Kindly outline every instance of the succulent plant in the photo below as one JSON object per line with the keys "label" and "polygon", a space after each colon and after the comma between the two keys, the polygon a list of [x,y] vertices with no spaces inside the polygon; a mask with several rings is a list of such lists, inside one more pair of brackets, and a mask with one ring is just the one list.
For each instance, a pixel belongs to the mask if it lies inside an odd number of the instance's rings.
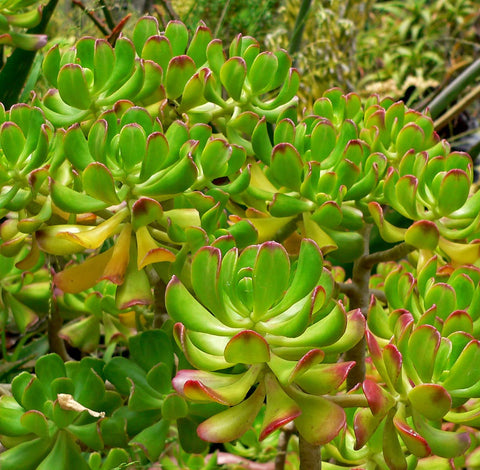
{"label": "succulent plant", "polygon": [[299,75],[286,51],[262,52],[255,38],[238,35],[227,50],[202,22],[192,35],[180,21],[170,21],[162,32],[153,16],[138,20],[131,37],[119,36],[114,46],[104,40],[84,37],[67,51],[56,45],[44,56],[43,73],[54,88],[26,103],[0,109],[0,308],[2,326],[28,343],[31,327],[40,318],[48,324],[50,345],[66,340],[83,359],[65,363],[54,353],[37,360],[35,375],[24,370],[12,381],[12,396],[0,398],[0,437],[7,451],[0,455],[1,468],[82,468],[105,469],[134,464],[212,468],[211,442],[245,458],[266,458],[273,444],[286,447],[284,436],[297,433],[301,465],[316,470],[320,464],[319,445],[327,459],[350,465],[403,470],[454,458],[462,465],[463,454],[477,445],[480,407],[477,369],[469,367],[479,356],[478,192],[472,189],[473,165],[469,155],[454,151],[436,133],[429,115],[410,110],[402,103],[330,89],[307,111],[298,110]]}
{"label": "succulent plant", "polygon": [[[4,469],[71,468],[87,469],[91,468],[82,455],[79,444],[94,451],[100,451],[115,444],[114,430],[115,426],[111,424],[108,417],[121,403],[121,397],[117,392],[106,390],[102,372],[103,361],[85,357],[82,361],[64,364],[61,358],[55,354],[48,354],[36,361],[35,375],[23,372],[12,381],[12,396],[3,395],[0,399],[0,433],[2,444],[8,449],[0,454],[0,464]],[[124,449],[112,449],[108,454],[106,461],[101,464],[93,453],[91,459],[95,463],[92,468],[112,469],[121,463],[128,461],[128,455]]]}
{"label": "succulent plant", "polygon": [[[262,440],[276,429],[293,420],[302,436],[313,444],[324,444],[334,438],[345,424],[345,412],[335,401],[323,396],[337,389],[345,379],[352,363],[336,361],[339,354],[355,345],[364,334],[364,319],[358,309],[347,313],[341,303],[332,299],[333,279],[323,265],[321,253],[313,240],[304,240],[294,269],[284,248],[273,241],[247,247],[240,255],[235,247],[222,255],[219,249],[211,247],[201,248],[192,260],[192,285],[197,301],[176,277],[171,280],[166,290],[166,307],[175,324],[174,334],[187,359],[197,370],[181,370],[172,381],[176,390],[190,400],[201,402],[216,402],[230,407],[201,424],[197,430],[201,438],[214,442],[226,442],[240,437],[249,429],[265,400],[267,405],[260,435]],[[232,368],[233,372],[217,372]],[[256,390],[247,396],[253,385]]]}

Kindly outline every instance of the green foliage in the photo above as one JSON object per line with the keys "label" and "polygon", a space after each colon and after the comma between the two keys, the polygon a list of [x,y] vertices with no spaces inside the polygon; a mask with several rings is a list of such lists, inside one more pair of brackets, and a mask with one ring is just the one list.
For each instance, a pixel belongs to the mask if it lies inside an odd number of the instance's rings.
{"label": "green foliage", "polygon": [[[276,12],[279,7],[281,2],[277,0],[263,0],[259,1],[251,0],[244,1],[236,0],[230,0],[226,2],[215,2],[203,0],[191,0],[188,4],[188,10],[183,12],[182,17],[189,29],[194,29],[199,21],[204,21],[211,29],[221,33],[225,41],[229,42],[239,33],[256,37],[257,39],[262,40],[271,23],[276,19]],[[186,9],[182,2],[172,2],[175,7]],[[175,3],[179,3],[178,7]]]}
{"label": "green foliage", "polygon": [[[341,464],[398,470],[427,466],[431,455],[439,466],[453,458],[459,467],[475,459],[479,430],[479,372],[471,366],[479,361],[479,236],[480,198],[473,185],[473,165],[469,155],[454,151],[435,131],[431,118],[399,102],[328,89],[305,110],[298,104],[299,74],[285,50],[265,51],[254,37],[235,35],[227,49],[202,22],[193,32],[177,19],[162,27],[152,15],[138,20],[130,37],[120,36],[113,46],[107,40],[84,36],[68,49],[55,45],[46,54],[41,68],[52,89],[33,95],[31,103],[0,108],[0,307],[5,378],[14,373],[10,395],[0,397],[0,442],[8,449],[0,455],[0,468],[110,469],[159,463],[166,468],[217,468],[224,453],[212,453],[211,442],[242,458],[269,460],[275,445],[283,452],[298,451],[303,464],[321,444],[325,459]],[[44,347],[28,340],[46,324],[51,353],[38,358]],[[12,335],[21,335],[13,353],[4,342]],[[29,357],[36,358],[34,373],[21,369]],[[382,252],[374,237],[390,248]]]}

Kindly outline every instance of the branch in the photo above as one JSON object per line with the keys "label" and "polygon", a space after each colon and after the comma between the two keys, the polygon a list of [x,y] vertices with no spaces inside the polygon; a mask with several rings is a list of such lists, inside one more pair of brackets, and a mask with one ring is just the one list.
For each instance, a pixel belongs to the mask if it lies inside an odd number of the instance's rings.
{"label": "branch", "polygon": [[11,388],[11,384],[5,383],[7,384],[0,384],[0,396],[10,396],[12,395]]}
{"label": "branch", "polygon": [[348,297],[351,298],[356,295],[358,295],[358,286],[352,283],[336,283],[337,286],[340,292],[344,294]]}
{"label": "branch", "polygon": [[110,31],[108,27],[94,12],[90,10],[83,4],[81,0],[72,0],[72,4],[76,5],[78,7],[86,14],[102,33],[105,37],[106,36],[110,35]]}
{"label": "branch", "polygon": [[368,255],[361,258],[360,261],[361,265],[366,269],[370,269],[377,264],[381,262],[396,261],[403,258],[417,248],[404,242],[403,242],[389,249],[383,251],[372,253]]}
{"label": "branch", "polygon": [[321,448],[317,445],[313,445],[308,442],[299,434],[299,444],[300,470],[321,470]]}
{"label": "branch", "polygon": [[383,303],[387,303],[388,301],[384,291],[383,291],[379,289],[370,289],[370,294],[375,296],[377,299]]}
{"label": "branch", "polygon": [[[358,296],[359,293],[358,288],[355,284],[351,283],[335,283],[339,291],[344,294],[351,299],[353,297]],[[384,303],[387,303],[387,299],[383,290],[377,289],[369,289],[369,297],[373,295],[379,300]]]}
{"label": "branch", "polygon": [[473,102],[480,96],[480,85],[471,90],[463,99],[461,99],[458,103],[451,107],[442,115],[434,122],[434,127],[436,131],[440,130],[456,117],[463,111]]}
{"label": "branch", "polygon": [[275,470],[284,470],[285,468],[286,457],[288,445],[290,439],[295,430],[294,422],[290,422],[283,427],[281,433],[279,437],[277,448],[277,454],[274,462],[275,466]]}
{"label": "branch", "polygon": [[115,25],[115,23],[111,14],[110,10],[106,5],[104,0],[99,0],[100,5],[107,24],[110,30],[114,29]]}
{"label": "branch", "polygon": [[125,25],[133,14],[129,13],[124,17],[123,17],[113,29],[107,38],[108,42],[113,46],[115,45],[116,41],[118,38]]}
{"label": "branch", "polygon": [[180,18],[172,6],[170,0],[159,0],[159,2],[164,8],[168,14],[171,20],[180,20]]}
{"label": "branch", "polygon": [[63,320],[60,314],[59,314],[57,306],[54,304],[52,307],[50,315],[48,321],[48,339],[50,351],[57,354],[61,357],[64,362],[72,360],[68,354],[66,348],[64,340],[60,338],[58,334],[63,325]]}

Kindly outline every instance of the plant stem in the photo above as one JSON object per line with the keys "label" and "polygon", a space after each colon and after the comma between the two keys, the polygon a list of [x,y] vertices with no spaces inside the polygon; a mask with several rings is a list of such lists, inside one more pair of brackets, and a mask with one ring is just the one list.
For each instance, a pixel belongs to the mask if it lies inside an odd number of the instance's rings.
{"label": "plant stem", "polygon": [[11,388],[11,384],[7,383],[3,384],[4,383],[0,384],[0,397],[3,396],[12,396]]}
{"label": "plant stem", "polygon": [[180,20],[179,16],[171,4],[170,0],[159,0],[159,3],[162,5],[169,16],[171,20]]}
{"label": "plant stem", "polygon": [[85,6],[81,0],[72,0],[72,3],[82,10],[90,19],[100,31],[104,36],[108,36],[111,32],[108,27],[95,13],[91,11]]}
{"label": "plant stem", "polygon": [[344,408],[361,407],[368,407],[368,403],[366,397],[360,394],[342,394],[330,396],[327,398],[331,401]]}
{"label": "plant stem", "polygon": [[275,466],[275,470],[284,470],[285,466],[287,450],[289,441],[293,433],[295,428],[293,422],[290,422],[282,428],[281,434],[280,434],[277,447],[277,453],[274,464]]}
{"label": "plant stem", "polygon": [[221,28],[225,17],[231,2],[231,0],[227,0],[223,8],[219,19],[216,26],[214,34],[214,37],[218,37],[219,32]]}
{"label": "plant stem", "polygon": [[[340,289],[349,297],[350,303],[350,309],[360,309],[365,318],[367,317],[370,299],[372,294],[369,288],[370,273],[372,268],[378,263],[388,261],[397,260],[402,258],[415,249],[414,247],[403,242],[389,249],[382,251],[373,253],[369,253],[369,247],[371,226],[366,226],[364,233],[364,252],[362,256],[355,261],[353,269],[352,284],[341,284]],[[354,347],[345,354],[345,360],[350,361],[355,361],[355,365],[351,370],[347,378],[347,390],[351,390],[365,379],[365,360],[366,340],[364,336]]]}
{"label": "plant stem", "polygon": [[302,1],[296,20],[292,36],[290,40],[289,53],[293,55],[300,50],[301,43],[302,37],[306,22],[311,6],[312,0],[302,0]]}
{"label": "plant stem", "polygon": [[115,23],[111,14],[110,10],[107,5],[106,6],[105,0],[99,0],[100,5],[107,24],[109,29],[111,30],[115,27]]}
{"label": "plant stem", "polygon": [[71,359],[66,350],[65,344],[62,338],[59,337],[58,333],[63,325],[63,320],[55,304],[51,307],[51,312],[48,321],[48,339],[49,343],[50,351],[59,355],[64,362],[71,360]]}
{"label": "plant stem", "polygon": [[321,470],[321,450],[320,446],[313,445],[309,443],[299,434],[299,450],[300,466],[299,470]]}

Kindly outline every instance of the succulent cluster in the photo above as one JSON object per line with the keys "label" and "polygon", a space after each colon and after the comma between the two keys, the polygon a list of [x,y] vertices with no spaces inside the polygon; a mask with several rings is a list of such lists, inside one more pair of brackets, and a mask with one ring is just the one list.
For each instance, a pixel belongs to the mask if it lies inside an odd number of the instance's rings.
{"label": "succulent cluster", "polygon": [[[69,343],[69,352],[88,356],[65,364],[54,353],[38,360],[34,374],[24,371],[12,383],[12,396],[0,399],[0,440],[9,450],[0,455],[1,468],[65,468],[65,461],[77,468],[108,469],[130,462],[176,464],[188,453],[208,453],[209,442],[226,443],[255,432],[254,445],[271,444],[276,432],[292,421],[303,445],[324,446],[328,456],[342,463],[403,470],[431,454],[444,459],[458,458],[478,439],[479,372],[470,366],[478,359],[480,282],[478,236],[480,197],[472,191],[473,168],[469,155],[451,151],[449,144],[438,137],[428,116],[408,109],[403,103],[329,89],[308,111],[298,110],[299,75],[286,51],[264,52],[254,38],[238,35],[227,50],[202,23],[191,36],[183,23],[171,21],[162,32],[153,16],[139,19],[131,39],[121,35],[113,46],[103,39],[83,38],[67,51],[55,46],[44,56],[43,73],[53,88],[28,103],[0,109],[0,323],[9,331],[22,336],[47,322],[51,347],[59,337]],[[345,382],[362,363],[368,372],[351,391]],[[191,468],[211,468],[216,460],[200,457]],[[241,443],[227,448],[250,456]]]}

